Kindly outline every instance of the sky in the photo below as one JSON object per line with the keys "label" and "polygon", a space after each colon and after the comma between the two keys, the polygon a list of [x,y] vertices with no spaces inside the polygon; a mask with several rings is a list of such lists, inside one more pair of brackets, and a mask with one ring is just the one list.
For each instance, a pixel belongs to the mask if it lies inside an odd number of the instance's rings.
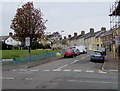
{"label": "sky", "polygon": [[[46,28],[45,32],[50,32],[52,33],[57,31],[61,33],[62,30],[64,30],[64,32],[62,32],[62,36],[68,36],[69,34],[73,35],[76,31],[79,35],[83,29],[86,33],[89,32],[90,28],[94,28],[96,32],[97,31],[101,29],[101,27],[106,27],[108,31],[110,27],[110,16],[109,18],[110,10],[110,5],[114,3],[112,2],[34,2],[34,7],[38,9],[42,9],[41,10],[44,15],[43,18],[48,20],[48,22],[46,24],[47,30]],[[9,34],[9,32],[13,32],[14,34],[14,30],[10,29],[11,21],[14,17],[16,13],[16,10],[24,4],[24,2],[20,1],[22,2],[4,2],[0,3],[0,11],[3,11],[0,13],[2,16],[2,18],[0,18],[0,21],[3,21],[0,23],[1,29],[0,35],[4,36]]]}

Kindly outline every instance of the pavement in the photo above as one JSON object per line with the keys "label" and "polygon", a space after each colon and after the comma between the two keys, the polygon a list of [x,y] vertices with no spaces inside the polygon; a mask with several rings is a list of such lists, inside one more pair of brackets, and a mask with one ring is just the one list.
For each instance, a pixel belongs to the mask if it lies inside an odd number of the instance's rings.
{"label": "pavement", "polygon": [[106,59],[103,65],[102,69],[105,71],[110,73],[111,72],[118,72],[118,70],[119,66],[118,68],[120,61],[120,59],[115,59],[113,56],[111,52],[107,52]]}

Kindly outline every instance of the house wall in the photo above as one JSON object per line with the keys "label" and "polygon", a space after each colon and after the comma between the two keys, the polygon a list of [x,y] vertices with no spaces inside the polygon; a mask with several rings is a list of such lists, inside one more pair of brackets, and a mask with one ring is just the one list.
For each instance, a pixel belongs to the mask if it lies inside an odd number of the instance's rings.
{"label": "house wall", "polygon": [[21,42],[15,40],[11,37],[10,37],[6,39],[5,42],[6,44],[15,46],[20,45],[21,45]]}

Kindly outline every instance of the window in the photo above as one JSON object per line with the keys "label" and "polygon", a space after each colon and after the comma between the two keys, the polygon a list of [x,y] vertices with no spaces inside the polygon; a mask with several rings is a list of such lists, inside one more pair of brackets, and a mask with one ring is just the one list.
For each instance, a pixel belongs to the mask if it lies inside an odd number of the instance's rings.
{"label": "window", "polygon": [[108,40],[108,36],[106,36],[106,40]]}

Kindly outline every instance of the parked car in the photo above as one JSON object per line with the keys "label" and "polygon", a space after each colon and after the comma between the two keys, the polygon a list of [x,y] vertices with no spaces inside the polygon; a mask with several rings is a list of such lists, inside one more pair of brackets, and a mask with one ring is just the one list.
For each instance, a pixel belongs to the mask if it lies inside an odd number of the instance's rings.
{"label": "parked car", "polygon": [[101,53],[98,49],[98,51],[94,51],[91,56],[90,61],[93,62],[97,62],[104,63],[105,58],[103,54],[102,55],[102,51]]}
{"label": "parked car", "polygon": [[87,52],[87,48],[84,46],[73,46],[77,49],[79,49],[81,55],[82,54],[88,53]]}
{"label": "parked car", "polygon": [[72,49],[66,49],[64,54],[64,58],[69,57],[76,57],[76,54],[74,50]]}
{"label": "parked car", "polygon": [[76,54],[76,56],[80,55],[80,50],[75,47],[70,48],[73,49]]}
{"label": "parked car", "polygon": [[100,49],[99,47],[99,51],[103,53],[103,55],[106,55],[106,49],[101,47]]}

